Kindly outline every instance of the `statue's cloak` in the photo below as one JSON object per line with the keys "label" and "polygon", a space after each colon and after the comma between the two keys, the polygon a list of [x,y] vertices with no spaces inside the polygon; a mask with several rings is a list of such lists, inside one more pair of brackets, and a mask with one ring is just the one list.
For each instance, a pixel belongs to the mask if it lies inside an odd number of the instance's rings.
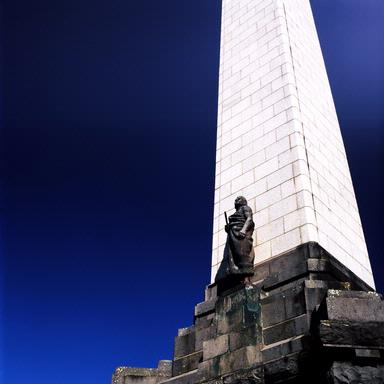
{"label": "statue's cloak", "polygon": [[247,206],[242,206],[232,215],[228,219],[228,227],[229,227],[226,244],[224,250],[223,259],[215,279],[217,281],[229,275],[241,273],[244,270],[248,270],[253,267],[254,259],[254,254],[252,232],[253,234],[254,226],[253,220],[247,230],[245,238],[241,238],[240,231],[242,230],[247,219],[246,212],[248,210],[252,213],[251,208]]}

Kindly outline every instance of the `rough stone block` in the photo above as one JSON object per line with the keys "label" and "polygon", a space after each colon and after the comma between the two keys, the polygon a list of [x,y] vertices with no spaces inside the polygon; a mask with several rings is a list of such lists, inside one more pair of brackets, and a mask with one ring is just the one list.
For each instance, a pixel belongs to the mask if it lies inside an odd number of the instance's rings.
{"label": "rough stone block", "polygon": [[364,349],[356,348],[355,351],[356,357],[365,358],[380,358],[380,350],[376,349]]}
{"label": "rough stone block", "polygon": [[308,270],[306,260],[306,255],[303,247],[296,247],[295,250],[275,259],[270,262],[270,274],[268,278],[264,281],[264,290],[270,290],[279,285],[292,279],[297,278],[308,273]]}
{"label": "rough stone block", "polygon": [[203,359],[206,360],[211,359],[215,357],[223,354],[227,352],[229,348],[229,339],[228,335],[222,335],[210,340],[204,342],[203,345]]}
{"label": "rough stone block", "polygon": [[195,370],[176,377],[173,377],[167,380],[163,381],[160,382],[163,384],[195,384],[197,381],[197,370]]}
{"label": "rough stone block", "polygon": [[195,316],[198,317],[206,315],[213,312],[215,309],[216,299],[210,299],[212,300],[205,301],[196,305],[195,308]]}
{"label": "rough stone block", "polygon": [[239,371],[232,374],[228,375],[223,378],[223,384],[264,384],[264,373],[263,366],[259,368],[251,369]]}
{"label": "rough stone block", "polygon": [[250,368],[262,362],[262,358],[259,346],[248,346],[221,356],[219,365],[220,367],[220,374],[222,375],[226,374],[242,369]]}
{"label": "rough stone block", "polygon": [[170,360],[160,360],[158,363],[157,371],[157,375],[159,379],[166,378],[168,378],[172,376],[172,361]]}
{"label": "rough stone block", "polygon": [[334,362],[329,372],[330,383],[335,384],[355,383],[357,384],[362,383],[376,384],[380,384],[384,383],[384,365],[375,366],[356,366],[349,362]]}
{"label": "rough stone block", "polygon": [[219,335],[222,334],[226,334],[232,331],[243,327],[243,313],[242,308],[239,308],[235,311],[228,312],[224,315],[218,318],[217,329]]}
{"label": "rough stone block", "polygon": [[182,336],[190,333],[193,332],[195,327],[193,326],[189,326],[191,327],[187,327],[178,329],[178,336]]}
{"label": "rough stone block", "polygon": [[302,286],[296,286],[291,289],[283,292],[284,301],[286,316],[287,319],[298,316],[306,312],[306,306],[305,301],[304,290]]}
{"label": "rough stone block", "polygon": [[300,248],[304,253],[305,254],[305,258],[318,259],[323,258],[327,253],[318,243],[314,242],[309,242],[305,244],[303,244]]}
{"label": "rough stone block", "polygon": [[263,330],[263,336],[264,344],[267,345],[296,336],[306,333],[309,330],[307,314],[306,316],[305,314],[300,316],[269,327]]}
{"label": "rough stone block", "polygon": [[299,369],[299,353],[291,355],[287,357],[285,356],[279,359],[269,362],[264,365],[264,371],[265,379],[266,383],[277,383],[284,382],[283,380],[287,378],[292,378],[299,374],[300,370]]}
{"label": "rough stone block", "polygon": [[195,370],[198,366],[198,365],[202,360],[202,351],[198,351],[198,352],[179,358],[174,360],[173,363],[172,375],[177,376],[190,371]]}
{"label": "rough stone block", "polygon": [[315,259],[312,258],[307,260],[308,270],[310,272],[327,272],[329,269],[329,263],[327,260]]}
{"label": "rough stone block", "polygon": [[243,287],[235,292],[222,298],[218,301],[217,308],[217,318],[218,334],[225,334],[242,329],[248,326],[259,322],[260,312],[259,298],[260,292],[260,287]]}
{"label": "rough stone block", "polygon": [[195,350],[197,351],[202,349],[203,347],[203,343],[208,340],[212,339],[216,336],[217,332],[217,328],[215,324],[213,324],[210,326],[205,328],[199,329],[196,330],[195,343]]}
{"label": "rough stone block", "polygon": [[254,324],[246,328],[245,328],[239,332],[233,332],[229,334],[229,347],[232,352],[243,347],[251,345],[255,345],[261,342],[261,326],[258,324]]}
{"label": "rough stone block", "polygon": [[355,298],[374,300],[383,300],[383,295],[380,294],[376,292],[370,291],[348,290],[339,290],[330,289],[327,293],[327,297],[349,298]]}
{"label": "rough stone block", "polygon": [[194,330],[190,332],[181,336],[177,336],[175,339],[174,346],[174,357],[177,358],[187,355],[191,354],[191,353],[195,352],[195,329],[192,329]]}
{"label": "rough stone block", "polygon": [[112,383],[115,384],[156,384],[158,379],[158,373],[157,369],[149,368],[137,368],[125,367],[121,367],[116,369],[112,379]]}
{"label": "rough stone block", "polygon": [[264,328],[281,322],[291,318],[296,317],[306,312],[306,307],[304,293],[302,285],[299,283],[283,291],[274,292],[261,300],[262,310],[262,322]]}
{"label": "rough stone block", "polygon": [[384,321],[384,300],[377,294],[373,292],[357,292],[351,291],[346,294],[342,291],[334,290],[330,290],[327,295],[326,302],[326,306],[327,318],[330,320],[345,320],[366,322],[377,321]]}
{"label": "rough stone block", "polygon": [[208,286],[205,291],[205,301],[209,301],[217,298],[217,286],[216,284],[212,284]]}
{"label": "rough stone block", "polygon": [[306,288],[304,289],[305,297],[306,307],[309,312],[311,312],[315,310],[323,301],[325,296],[326,296],[327,290],[326,288]]}
{"label": "rough stone block", "polygon": [[205,382],[218,376],[219,376],[219,357],[216,357],[202,362],[198,365],[198,369],[197,380],[199,382]]}
{"label": "rough stone block", "polygon": [[286,314],[285,310],[284,299],[282,295],[278,294],[271,296],[261,300],[261,308],[262,306],[261,315],[263,327],[267,327],[281,322],[286,320]]}
{"label": "rough stone block", "polygon": [[384,348],[384,322],[354,322],[342,320],[325,320],[320,321],[319,332],[321,342],[326,346],[342,346],[361,347]]}
{"label": "rough stone block", "polygon": [[303,276],[305,277],[300,277],[289,282],[285,282],[284,284],[276,286],[272,289],[269,289],[265,291],[261,291],[260,298],[265,299],[263,298],[269,297],[296,287],[304,287],[305,285],[305,281],[307,281],[307,276]]}
{"label": "rough stone block", "polygon": [[298,352],[302,351],[309,348],[309,343],[308,336],[299,336],[283,341],[284,342],[279,342],[266,346],[261,350],[263,358],[263,362],[267,362],[273,360]]}
{"label": "rough stone block", "polygon": [[206,328],[212,325],[214,321],[215,317],[215,313],[211,313],[207,315],[195,318],[194,325],[196,329],[201,329]]}
{"label": "rough stone block", "polygon": [[333,281],[315,280],[306,280],[305,283],[305,287],[311,289],[327,289],[325,290],[334,289],[338,290],[343,289],[348,289],[348,282]]}

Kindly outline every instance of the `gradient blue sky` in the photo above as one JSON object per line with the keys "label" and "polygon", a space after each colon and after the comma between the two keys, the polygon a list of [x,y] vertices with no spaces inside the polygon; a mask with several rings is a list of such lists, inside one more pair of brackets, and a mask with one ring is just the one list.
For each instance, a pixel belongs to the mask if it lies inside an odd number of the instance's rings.
{"label": "gradient blue sky", "polygon": [[[3,127],[3,229],[3,302],[1,323],[4,331],[3,365],[0,380],[8,384],[96,384],[109,383],[114,368],[120,365],[155,366],[160,358],[171,358],[176,329],[191,324],[194,305],[203,299],[203,288],[209,283],[213,201],[220,20],[220,0],[139,0],[81,0],[6,0],[3,5]],[[383,251],[384,117],[384,3],[380,0],[313,0],[312,4],[346,146],[378,290],[384,291]]]}

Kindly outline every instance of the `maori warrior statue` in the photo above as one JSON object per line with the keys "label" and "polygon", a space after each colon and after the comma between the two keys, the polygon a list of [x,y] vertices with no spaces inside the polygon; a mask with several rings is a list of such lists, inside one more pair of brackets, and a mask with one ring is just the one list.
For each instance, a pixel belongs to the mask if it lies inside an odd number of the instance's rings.
{"label": "maori warrior statue", "polygon": [[226,224],[225,229],[227,233],[227,239],[224,251],[223,260],[216,276],[215,280],[217,281],[231,275],[252,275],[253,273],[254,252],[252,235],[254,230],[254,224],[252,216],[252,210],[247,204],[247,200],[242,196],[238,196],[235,201],[235,206],[236,212],[229,217]]}

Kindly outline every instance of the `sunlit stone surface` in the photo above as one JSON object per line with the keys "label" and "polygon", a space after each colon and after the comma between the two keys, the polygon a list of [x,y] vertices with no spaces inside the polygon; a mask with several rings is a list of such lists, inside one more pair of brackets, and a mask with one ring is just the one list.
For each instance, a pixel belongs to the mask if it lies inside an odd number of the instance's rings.
{"label": "sunlit stone surface", "polygon": [[220,264],[226,239],[224,212],[232,209],[234,199],[239,195],[245,196],[254,212],[254,219],[256,226],[254,237],[256,264],[281,254],[309,241],[317,242],[370,286],[374,287],[372,273],[341,134],[312,13],[309,0],[223,0],[216,166],[216,176],[212,268],[212,282]]}

